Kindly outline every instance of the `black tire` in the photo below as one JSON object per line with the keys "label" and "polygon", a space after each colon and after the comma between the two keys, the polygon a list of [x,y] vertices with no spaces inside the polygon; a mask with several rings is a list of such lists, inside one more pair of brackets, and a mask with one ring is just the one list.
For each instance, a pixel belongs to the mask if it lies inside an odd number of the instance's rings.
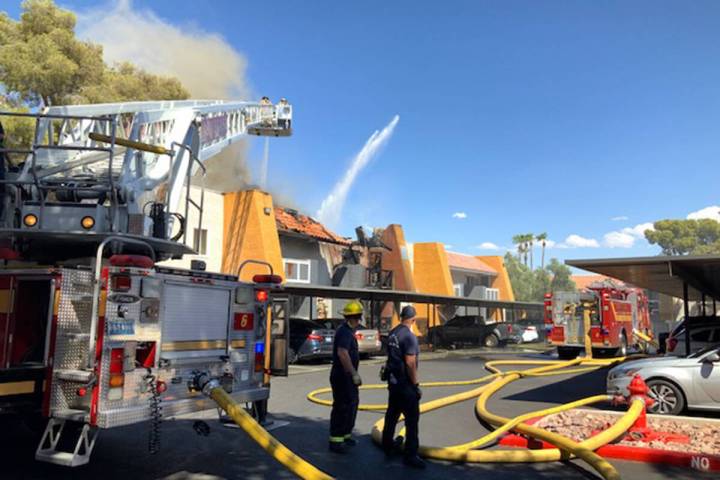
{"label": "black tire", "polygon": [[649,390],[649,395],[655,402],[647,408],[648,413],[667,415],[679,415],[685,408],[685,398],[681,389],[676,385],[669,381],[661,379],[652,379],[646,382]]}
{"label": "black tire", "polygon": [[557,347],[558,358],[562,360],[571,360],[576,359],[579,353],[579,349],[570,347]]}
{"label": "black tire", "polygon": [[616,356],[620,357],[624,357],[627,356],[628,348],[628,342],[627,337],[624,331],[624,329],[621,333],[620,343],[620,347],[617,348],[616,352]]}
{"label": "black tire", "polygon": [[494,333],[489,333],[483,340],[483,346],[487,347],[488,348],[494,348],[498,346],[500,342],[498,336]]}
{"label": "black tire", "polygon": [[290,348],[288,350],[288,364],[294,364],[298,363],[299,359],[297,354],[294,349]]}

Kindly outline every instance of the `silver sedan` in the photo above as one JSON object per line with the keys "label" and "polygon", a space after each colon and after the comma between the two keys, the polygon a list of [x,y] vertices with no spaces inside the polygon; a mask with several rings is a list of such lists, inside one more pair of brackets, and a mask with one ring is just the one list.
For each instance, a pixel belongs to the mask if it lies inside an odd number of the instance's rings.
{"label": "silver sedan", "polygon": [[613,395],[628,395],[627,388],[634,375],[639,374],[649,387],[649,394],[656,402],[647,409],[651,413],[677,415],[686,409],[716,411],[720,411],[720,345],[715,345],[699,351],[687,357],[657,357],[627,362],[610,369],[607,378],[607,393]]}

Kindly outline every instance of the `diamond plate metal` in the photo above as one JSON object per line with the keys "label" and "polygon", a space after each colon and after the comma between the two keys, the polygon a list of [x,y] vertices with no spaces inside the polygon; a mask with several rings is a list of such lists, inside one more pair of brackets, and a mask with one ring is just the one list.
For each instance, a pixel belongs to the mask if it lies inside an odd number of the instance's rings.
{"label": "diamond plate metal", "polygon": [[[167,391],[162,396],[162,416],[169,417],[214,408],[214,403],[198,393],[190,392],[186,384],[199,371],[207,371],[211,376],[233,375],[232,395],[237,401],[246,402],[268,399],[269,389],[262,386],[253,369],[256,331],[228,331],[215,325],[211,332],[205,332],[202,320],[209,308],[229,321],[232,302],[239,284],[231,281],[216,281],[213,288],[193,284],[190,277],[133,268],[110,267],[110,276],[121,271],[132,276],[130,291],[114,292],[110,281],[108,288],[101,362],[98,368],[98,389],[97,427],[110,428],[149,420],[151,397],[145,376],[149,373],[167,384]],[[83,370],[89,341],[92,301],[92,271],[64,269],[61,284],[55,364],[57,370]],[[109,383],[110,353],[113,348],[124,348],[130,342],[156,342],[158,349],[156,361],[162,357],[161,347],[164,331],[171,338],[186,338],[191,330],[190,316],[195,325],[195,334],[187,338],[205,340],[204,334],[217,337],[222,330],[222,337],[242,341],[243,348],[228,347],[221,355],[197,358],[197,352],[188,352],[185,358],[181,352],[174,352],[169,364],[148,370],[140,367],[126,372],[121,398],[111,399]],[[190,297],[182,300],[197,315],[178,317],[178,309],[168,308],[167,297],[162,302],[157,323],[141,323],[141,278],[162,279],[161,298],[167,295],[167,281],[172,284],[174,291]],[[53,412],[80,410],[89,411],[89,396],[79,398],[75,392],[83,383],[73,382],[73,376],[64,380],[53,381],[51,407]],[[110,334],[112,321],[133,325],[133,333]],[[227,361],[223,354],[232,353],[233,362]],[[218,294],[208,295],[209,291]]]}
{"label": "diamond plate metal", "polygon": [[[83,270],[61,269],[60,291],[57,321],[57,331],[53,367],[59,370],[82,370],[84,360],[87,356],[92,299],[92,272]],[[84,383],[62,380],[55,377],[51,387],[50,406],[51,413],[59,413],[69,409],[88,408],[86,400],[78,397],[76,391]]]}

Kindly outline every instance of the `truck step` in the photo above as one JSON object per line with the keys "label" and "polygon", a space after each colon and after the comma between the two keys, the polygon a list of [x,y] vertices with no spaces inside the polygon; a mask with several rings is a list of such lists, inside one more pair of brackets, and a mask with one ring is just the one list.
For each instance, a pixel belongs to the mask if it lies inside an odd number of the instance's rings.
{"label": "truck step", "polygon": [[64,452],[48,450],[36,452],[35,460],[63,466],[72,467],[80,466],[88,463],[90,458],[76,455],[72,452]]}
{"label": "truck step", "polygon": [[[38,446],[35,456],[36,460],[70,467],[76,467],[89,463],[91,453],[94,447],[98,432],[98,429],[91,427],[87,424],[83,424],[79,432],[75,429],[71,429],[65,430],[66,424],[66,419],[53,418],[48,419],[48,423]],[[74,451],[63,451],[58,449],[59,444],[63,433],[71,435],[70,444],[74,444]]]}
{"label": "truck step", "polygon": [[67,420],[80,422],[84,422],[89,416],[89,412],[84,410],[76,409],[64,409],[52,412],[53,417],[63,420]]}
{"label": "truck step", "polygon": [[79,370],[71,369],[63,369],[59,370],[54,370],[54,377],[59,380],[72,382],[87,383],[91,381],[94,374],[92,371]]}

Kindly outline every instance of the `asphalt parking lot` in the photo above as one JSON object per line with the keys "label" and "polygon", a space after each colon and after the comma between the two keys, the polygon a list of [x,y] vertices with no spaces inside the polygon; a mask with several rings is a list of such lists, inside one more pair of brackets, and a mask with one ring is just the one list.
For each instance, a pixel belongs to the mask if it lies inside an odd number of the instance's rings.
{"label": "asphalt parking lot", "polygon": [[[73,470],[34,462],[35,440],[24,430],[13,427],[0,441],[0,479],[165,479],[169,480],[260,479],[295,478],[237,429],[219,425],[215,410],[164,422],[162,428],[162,449],[156,456],[147,452],[148,428],[146,424],[101,432],[90,465]],[[407,475],[408,471],[399,460],[386,460],[380,450],[372,444],[369,432],[380,413],[359,412],[356,430],[360,443],[349,455],[339,456],[327,452],[327,441],[329,409],[307,402],[308,391],[328,385],[328,364],[293,366],[290,378],[274,378],[269,409],[278,426],[272,433],[295,452],[337,478],[358,479],[381,479]],[[509,417],[602,392],[605,384],[605,371],[597,371],[578,375],[525,379],[511,384],[500,392],[488,405],[492,411]],[[494,479],[527,478],[579,479],[595,477],[582,462],[535,464],[494,464],[470,465],[430,462],[428,469],[422,472],[412,471],[412,477],[420,479],[469,478],[492,475]],[[421,444],[438,446],[448,445],[471,440],[482,435],[486,430],[476,421],[471,400],[424,415],[421,419]],[[431,360],[421,358],[420,371],[422,380],[455,380],[476,378],[484,375],[484,358],[549,358],[539,353],[475,355],[465,357],[460,351],[453,354]],[[703,478],[699,472],[657,465],[611,460],[625,479],[678,479]],[[371,359],[362,365],[360,371],[366,383],[376,383],[380,361]],[[457,388],[426,388],[424,401],[462,390]],[[212,429],[208,437],[197,435],[191,427],[197,419],[205,419]],[[385,401],[384,390],[362,393],[363,402]]]}

